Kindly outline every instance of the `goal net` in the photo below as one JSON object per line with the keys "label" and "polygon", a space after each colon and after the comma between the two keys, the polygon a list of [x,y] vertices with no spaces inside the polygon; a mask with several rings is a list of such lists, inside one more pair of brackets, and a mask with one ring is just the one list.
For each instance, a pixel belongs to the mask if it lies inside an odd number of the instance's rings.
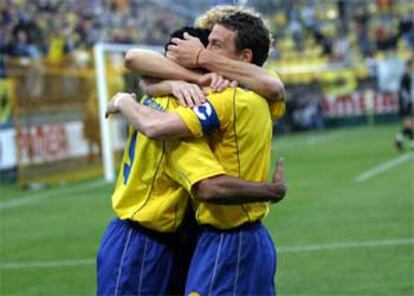
{"label": "goal net", "polygon": [[15,153],[15,164],[17,168],[17,180],[20,185],[43,184],[56,184],[102,176],[108,181],[115,181],[115,165],[123,149],[127,133],[126,122],[120,115],[107,120],[103,118],[107,101],[118,91],[138,92],[139,76],[128,73],[124,68],[123,58],[127,50],[137,47],[161,51],[160,47],[112,44],[97,44],[92,52],[82,52],[65,57],[58,61],[52,60],[46,57],[35,60],[30,60],[22,58],[10,59],[7,66],[8,71],[6,80],[13,107],[13,118],[10,129]]}

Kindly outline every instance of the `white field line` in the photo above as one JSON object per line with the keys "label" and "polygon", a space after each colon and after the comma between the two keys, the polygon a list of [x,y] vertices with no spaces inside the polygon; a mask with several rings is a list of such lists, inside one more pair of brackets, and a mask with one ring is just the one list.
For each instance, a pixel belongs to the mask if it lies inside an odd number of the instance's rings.
{"label": "white field line", "polygon": [[6,201],[0,203],[0,211],[3,210],[31,204],[53,196],[59,197],[64,196],[70,196],[82,192],[102,187],[107,184],[104,180],[99,180],[91,183],[87,183],[79,185],[74,185],[72,186],[68,185],[62,188],[54,188],[46,191],[42,191],[27,196],[29,197],[16,197]]}
{"label": "white field line", "polygon": [[386,246],[405,245],[414,245],[414,238],[409,239],[397,239],[374,241],[366,241],[346,242],[342,243],[320,244],[311,245],[295,246],[289,246],[281,247],[277,248],[278,252],[282,253],[289,252],[299,252],[314,251],[335,250],[339,249],[362,248],[373,248]]}
{"label": "white field line", "polygon": [[3,269],[28,269],[35,268],[33,269],[40,268],[52,268],[67,267],[87,265],[92,265],[96,263],[96,259],[78,259],[74,260],[69,260],[47,261],[25,262],[10,262],[0,263],[0,270]]}
{"label": "white field line", "polygon": [[385,162],[361,174],[355,178],[356,183],[357,182],[363,182],[396,166],[412,159],[414,157],[410,154],[403,154],[403,155]]}
{"label": "white field line", "polygon": [[331,134],[329,135],[318,135],[306,136],[303,140],[299,141],[295,141],[292,139],[293,141],[285,143],[279,143],[277,139],[278,136],[276,134],[276,140],[274,140],[272,145],[273,147],[286,148],[300,148],[304,146],[302,145],[306,145],[311,146],[325,143],[329,141],[331,141],[343,136],[344,135],[338,134]]}
{"label": "white field line", "polygon": [[[313,245],[291,246],[278,247],[277,249],[278,253],[299,252],[334,250],[342,249],[363,248],[372,248],[402,245],[414,245],[414,238],[409,238],[407,239],[395,239],[375,241],[362,241],[338,243],[318,244]],[[66,260],[48,261],[22,262],[0,262],[0,270],[19,269],[54,268],[92,265],[96,264],[96,259],[87,259]]]}

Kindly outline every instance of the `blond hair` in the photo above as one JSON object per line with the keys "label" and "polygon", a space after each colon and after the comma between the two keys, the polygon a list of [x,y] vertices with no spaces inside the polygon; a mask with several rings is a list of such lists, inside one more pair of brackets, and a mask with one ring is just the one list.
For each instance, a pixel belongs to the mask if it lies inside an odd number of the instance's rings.
{"label": "blond hair", "polygon": [[219,5],[213,7],[201,16],[196,19],[195,23],[195,27],[211,30],[218,20],[222,18],[235,13],[240,12],[248,14],[259,17],[261,16],[253,9],[239,6],[227,5]]}

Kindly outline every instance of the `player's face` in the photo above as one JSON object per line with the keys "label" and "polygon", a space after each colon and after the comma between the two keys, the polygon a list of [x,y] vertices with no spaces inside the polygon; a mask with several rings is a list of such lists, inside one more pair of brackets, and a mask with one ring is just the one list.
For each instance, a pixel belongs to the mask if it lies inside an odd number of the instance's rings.
{"label": "player's face", "polygon": [[236,32],[230,30],[223,26],[216,24],[213,28],[209,36],[209,43],[206,50],[210,50],[220,55],[222,55],[232,59],[240,60],[241,58],[237,53],[235,44]]}

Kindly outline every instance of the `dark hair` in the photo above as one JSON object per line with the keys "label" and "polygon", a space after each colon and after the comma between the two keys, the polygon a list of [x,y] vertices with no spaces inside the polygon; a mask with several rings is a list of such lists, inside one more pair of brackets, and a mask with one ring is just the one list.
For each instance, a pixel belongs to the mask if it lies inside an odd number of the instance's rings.
{"label": "dark hair", "polygon": [[243,12],[237,12],[221,18],[216,23],[232,31],[236,32],[235,43],[237,52],[240,52],[245,49],[251,49],[253,54],[252,63],[253,63],[261,67],[267,59],[270,45],[269,31],[264,24],[262,18]]}
{"label": "dark hair", "polygon": [[171,32],[170,38],[168,42],[164,47],[166,52],[169,45],[173,43],[171,42],[172,38],[175,38],[184,39],[183,35],[186,32],[195,37],[199,38],[202,44],[206,47],[208,44],[208,37],[210,33],[210,30],[206,29],[190,27],[191,26],[185,26],[175,30],[172,34]]}

